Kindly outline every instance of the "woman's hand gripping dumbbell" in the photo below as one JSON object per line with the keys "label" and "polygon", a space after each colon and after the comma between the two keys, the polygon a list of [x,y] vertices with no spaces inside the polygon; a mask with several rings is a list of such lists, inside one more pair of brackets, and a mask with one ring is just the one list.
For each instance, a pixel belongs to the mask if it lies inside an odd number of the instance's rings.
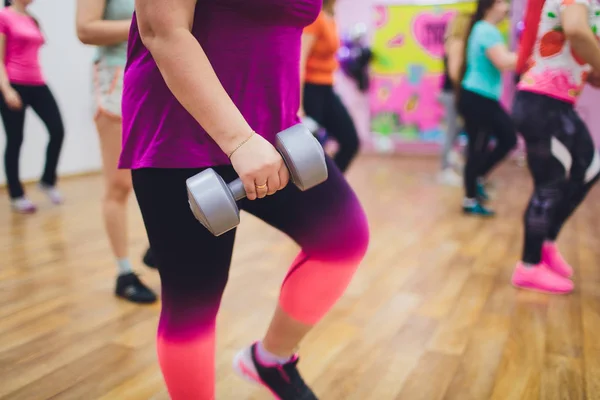
{"label": "woman's hand gripping dumbbell", "polygon": [[[189,178],[186,182],[188,197],[191,209],[198,221],[217,237],[236,227],[240,223],[239,210],[236,202],[246,197],[253,199],[246,194],[253,193],[254,199],[260,189],[243,183],[240,177],[227,185],[213,169],[209,168]],[[325,181],[328,175],[323,148],[317,140],[303,124],[297,124],[277,134],[275,147],[281,156],[293,184],[303,191],[307,190]],[[281,183],[287,181],[285,174],[277,173],[278,180],[274,175],[270,175],[266,184],[270,195],[280,187]],[[276,185],[274,189],[269,186],[271,181]],[[238,171],[235,164],[234,168]]]}

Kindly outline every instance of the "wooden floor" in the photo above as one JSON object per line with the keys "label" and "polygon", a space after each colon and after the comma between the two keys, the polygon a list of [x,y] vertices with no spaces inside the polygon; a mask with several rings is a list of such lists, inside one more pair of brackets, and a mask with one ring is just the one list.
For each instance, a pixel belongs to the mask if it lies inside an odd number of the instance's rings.
{"label": "wooden floor", "polygon": [[[562,297],[517,291],[509,283],[512,268],[520,253],[522,233],[521,217],[531,187],[526,170],[509,163],[495,173],[497,219],[485,221],[460,215],[461,189],[444,188],[435,183],[436,160],[364,157],[356,162],[349,176],[369,215],[372,237],[369,253],[345,296],[302,344],[300,370],[322,400],[425,400],[600,399],[600,192],[596,188],[566,227],[559,241],[566,257],[575,267],[576,293]],[[30,195],[41,203],[38,215],[24,216],[10,214],[5,194],[0,192],[0,399],[18,400],[168,399],[155,357],[154,340],[159,306],[140,307],[117,299],[112,295],[115,269],[103,228],[99,203],[103,183],[98,175],[65,180],[62,186],[69,202],[60,207],[47,206],[33,188]],[[218,324],[217,400],[271,399],[268,393],[237,378],[230,367],[232,357],[240,347],[263,335],[277,298],[279,285],[298,248],[283,235],[244,214],[230,278]],[[137,263],[143,279],[159,290],[157,272],[138,265],[147,244],[141,219],[132,198],[130,219],[132,259]],[[268,248],[267,256],[256,259],[255,248]]]}

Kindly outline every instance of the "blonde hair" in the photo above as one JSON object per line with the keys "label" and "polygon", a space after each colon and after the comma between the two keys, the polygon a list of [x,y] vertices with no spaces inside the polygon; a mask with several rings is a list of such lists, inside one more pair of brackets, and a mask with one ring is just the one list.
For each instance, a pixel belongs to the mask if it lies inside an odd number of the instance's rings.
{"label": "blonde hair", "polygon": [[456,14],[450,22],[447,27],[445,35],[445,39],[452,38],[454,39],[465,40],[467,35],[473,14],[474,13],[464,12],[464,11]]}

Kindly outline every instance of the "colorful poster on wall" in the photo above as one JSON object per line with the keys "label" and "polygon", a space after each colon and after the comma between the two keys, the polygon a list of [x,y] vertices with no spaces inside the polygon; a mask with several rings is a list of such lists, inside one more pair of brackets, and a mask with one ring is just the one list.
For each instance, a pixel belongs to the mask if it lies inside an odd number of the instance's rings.
{"label": "colorful poster on wall", "polygon": [[[444,34],[447,25],[458,11],[471,12],[475,9],[475,2],[458,2],[449,4],[427,5],[405,4],[375,6],[373,49],[376,59],[371,68],[372,76],[370,94],[371,129],[375,148],[380,151],[395,151],[408,144],[439,146],[444,130],[443,124],[444,110],[439,98],[443,77]],[[508,36],[508,22],[500,29]]]}

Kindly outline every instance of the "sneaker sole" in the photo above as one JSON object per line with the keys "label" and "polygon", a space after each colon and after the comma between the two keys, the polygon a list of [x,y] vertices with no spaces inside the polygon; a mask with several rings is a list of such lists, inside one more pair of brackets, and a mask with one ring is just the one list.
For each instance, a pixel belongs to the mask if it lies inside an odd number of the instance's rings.
{"label": "sneaker sole", "polygon": [[282,400],[279,396],[270,389],[260,378],[258,374],[253,365],[252,358],[250,352],[252,347],[247,347],[237,353],[233,360],[233,368],[236,373],[242,378],[247,381],[251,383],[258,384],[263,387],[267,389],[273,396],[277,400]]}
{"label": "sneaker sole", "polygon": [[518,289],[531,291],[544,294],[565,295],[573,292],[574,288],[568,291],[560,291],[546,290],[535,287],[533,287],[525,285],[520,286],[517,284],[513,282],[511,282],[512,286]]}
{"label": "sneaker sole", "polygon": [[130,298],[124,295],[118,294],[120,293],[115,293],[115,296],[122,300],[124,300],[131,303],[138,304],[148,305],[156,303],[159,299],[157,298],[150,300],[133,300]]}
{"label": "sneaker sole", "polygon": [[463,214],[469,216],[479,217],[486,218],[492,218],[496,216],[496,214],[486,214],[474,213],[466,211],[463,211]]}

